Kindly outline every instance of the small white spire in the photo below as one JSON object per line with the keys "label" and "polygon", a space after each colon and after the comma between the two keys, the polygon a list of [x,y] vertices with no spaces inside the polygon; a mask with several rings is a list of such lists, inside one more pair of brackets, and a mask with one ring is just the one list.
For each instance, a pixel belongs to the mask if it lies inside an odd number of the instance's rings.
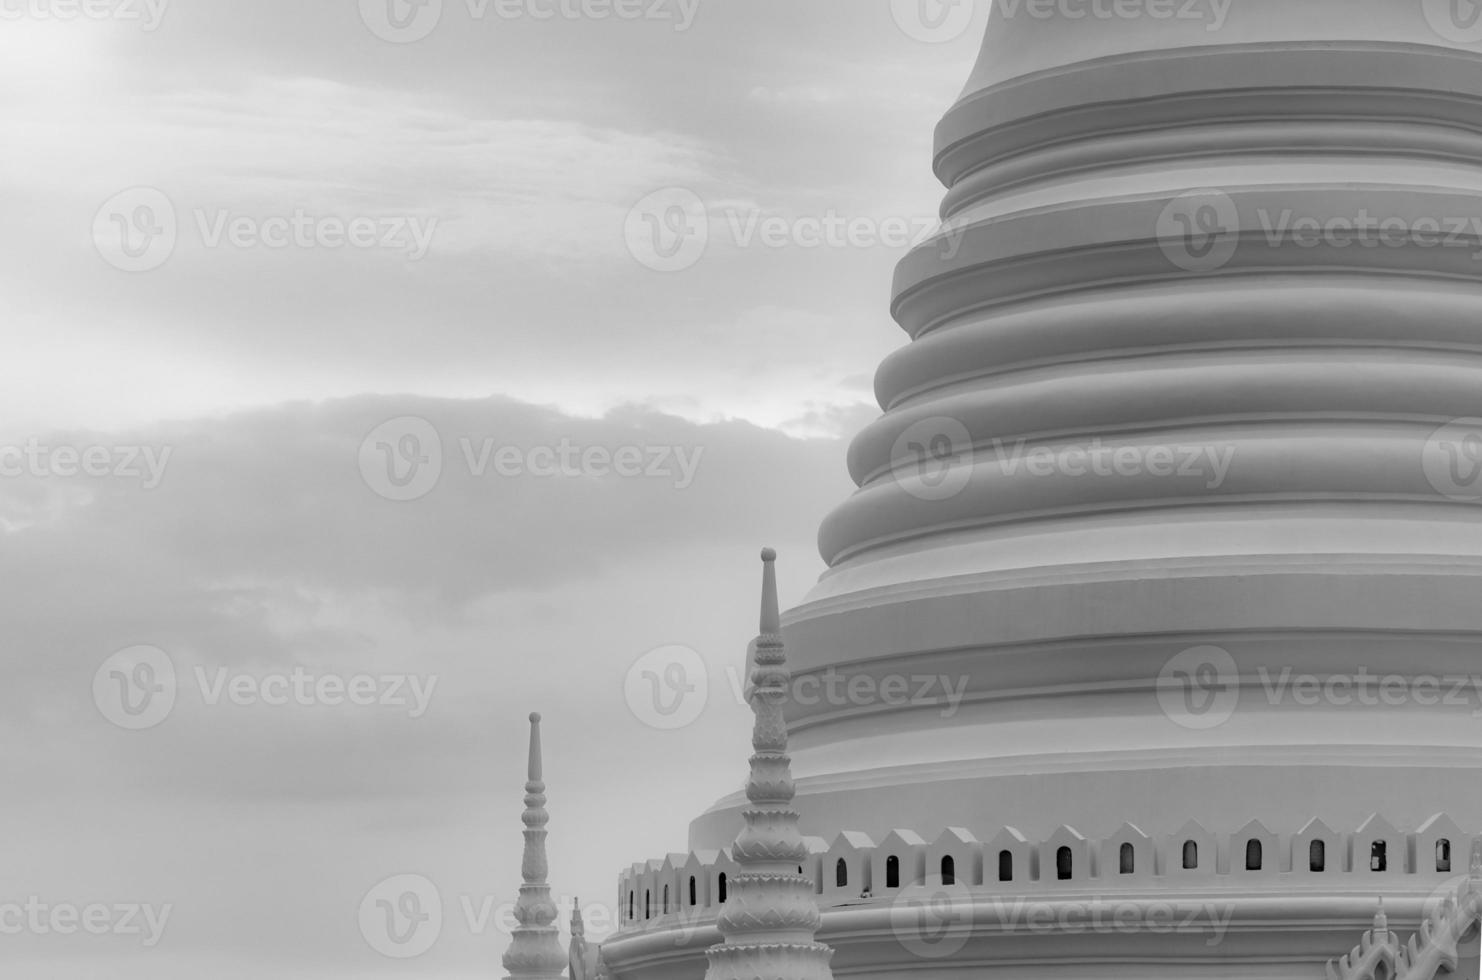
{"label": "small white spire", "polygon": [[788,752],[788,735],[784,708],[792,687],[780,627],[773,549],[762,550],[763,571],[760,628],[755,644],[748,696],[755,717],[747,794],[750,805],[742,812],[745,823],[731,850],[739,871],[730,879],[727,899],[716,922],[725,941],[708,949],[707,980],[833,980],[829,964],[833,950],[815,939],[821,921],[811,880],[797,872],[810,853],[797,827],[799,815],[792,805],[795,793]]}
{"label": "small white spire", "polygon": [[550,896],[546,847],[548,815],[543,777],[539,713],[531,713],[528,762],[523,817],[525,842],[522,864],[523,883],[520,887],[514,913],[518,925],[513,931],[510,946],[502,961],[510,980],[558,980],[568,957],[561,951],[555,920],[558,912]]}

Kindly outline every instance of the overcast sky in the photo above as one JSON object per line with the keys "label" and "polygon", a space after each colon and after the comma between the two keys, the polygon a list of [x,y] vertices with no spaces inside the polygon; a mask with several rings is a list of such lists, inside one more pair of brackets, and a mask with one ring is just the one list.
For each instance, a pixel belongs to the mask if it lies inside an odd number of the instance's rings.
{"label": "overcast sky", "polygon": [[[822,570],[813,539],[819,519],[848,493],[844,440],[876,414],[870,383],[877,361],[905,340],[885,312],[902,229],[924,235],[941,194],[930,173],[931,129],[968,75],[979,30],[914,28],[890,0],[644,0],[642,17],[591,18],[592,0],[449,0],[419,9],[394,0],[113,0],[72,17],[81,0],[0,1],[0,200],[7,223],[0,266],[0,558],[6,683],[0,687],[0,958],[12,975],[72,979],[498,977],[507,935],[464,915],[513,902],[518,887],[526,714],[544,711],[553,891],[585,899],[599,933],[626,864],[685,848],[688,820],[745,778],[750,718],[728,679],[755,631],[760,545],[777,546],[784,603],[796,603]],[[415,960],[381,956],[360,928],[362,902],[382,880],[406,873],[433,881],[446,907],[438,940]],[[683,728],[630,705],[639,657],[671,644],[693,649],[708,669],[708,701]],[[62,929],[91,906],[107,906],[105,935]],[[306,705],[277,685],[295,674],[317,684]],[[146,912],[170,917],[152,936]]]}

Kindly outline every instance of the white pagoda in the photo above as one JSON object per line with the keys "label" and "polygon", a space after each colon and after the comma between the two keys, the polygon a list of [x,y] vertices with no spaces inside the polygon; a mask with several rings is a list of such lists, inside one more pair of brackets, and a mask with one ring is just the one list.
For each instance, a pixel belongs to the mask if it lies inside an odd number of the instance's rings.
{"label": "white pagoda", "polygon": [[[848,462],[859,489],[820,529],[828,572],[782,625],[791,677],[869,679],[853,690],[879,691],[905,677],[910,697],[792,700],[757,680],[758,735],[750,785],[692,821],[687,860],[641,861],[619,876],[622,929],[601,946],[602,969],[619,980],[773,980],[838,977],[1353,980],[1475,979],[1482,872],[1482,729],[1476,697],[1448,698],[1449,680],[1482,674],[1482,326],[1482,32],[1467,0],[1234,0],[1217,26],[1186,0],[1049,4],[995,3],[980,61],[937,131],[935,171],[947,188],[941,233],[900,262],[891,309],[910,341],[880,367],[876,387],[884,415],[855,439]],[[764,617],[758,676],[781,666],[781,641]]]}

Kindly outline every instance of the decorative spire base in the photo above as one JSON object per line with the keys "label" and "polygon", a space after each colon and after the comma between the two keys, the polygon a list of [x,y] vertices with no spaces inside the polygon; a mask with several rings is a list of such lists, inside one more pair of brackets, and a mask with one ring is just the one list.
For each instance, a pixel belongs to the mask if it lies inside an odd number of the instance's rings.
{"label": "decorative spire base", "polygon": [[729,882],[728,896],[716,923],[726,942],[709,948],[706,980],[831,980],[832,948],[814,940],[821,921],[811,880],[797,871],[809,854],[798,828],[799,815],[792,805],[796,790],[791,773],[784,708],[791,682],[781,635],[774,564],[776,553],[768,548],[761,553],[764,567],[760,632],[755,644],[755,662],[747,695],[755,717],[747,794],[751,806],[742,812],[745,824],[731,851],[741,870]]}

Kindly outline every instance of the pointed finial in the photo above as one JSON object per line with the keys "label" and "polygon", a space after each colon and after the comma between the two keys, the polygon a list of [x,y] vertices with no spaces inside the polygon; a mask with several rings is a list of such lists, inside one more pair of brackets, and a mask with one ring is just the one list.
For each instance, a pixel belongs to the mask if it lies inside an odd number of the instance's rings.
{"label": "pointed finial", "polygon": [[770,634],[774,635],[780,633],[780,617],[778,603],[775,568],[776,551],[769,547],[762,550],[761,559],[764,564],[760,622],[760,633],[765,635]]}
{"label": "pointed finial", "polygon": [[1388,935],[1388,929],[1387,916],[1385,912],[1383,896],[1379,896],[1377,910],[1374,918],[1373,933],[1375,939],[1384,942]]}
{"label": "pointed finial", "polygon": [[541,715],[537,712],[532,712],[529,716],[531,730],[529,744],[528,769],[528,779],[532,782],[538,782],[542,780],[542,771],[540,729]]}
{"label": "pointed finial", "polygon": [[579,897],[574,899],[570,928],[573,938],[584,936],[584,920],[580,910]]}

